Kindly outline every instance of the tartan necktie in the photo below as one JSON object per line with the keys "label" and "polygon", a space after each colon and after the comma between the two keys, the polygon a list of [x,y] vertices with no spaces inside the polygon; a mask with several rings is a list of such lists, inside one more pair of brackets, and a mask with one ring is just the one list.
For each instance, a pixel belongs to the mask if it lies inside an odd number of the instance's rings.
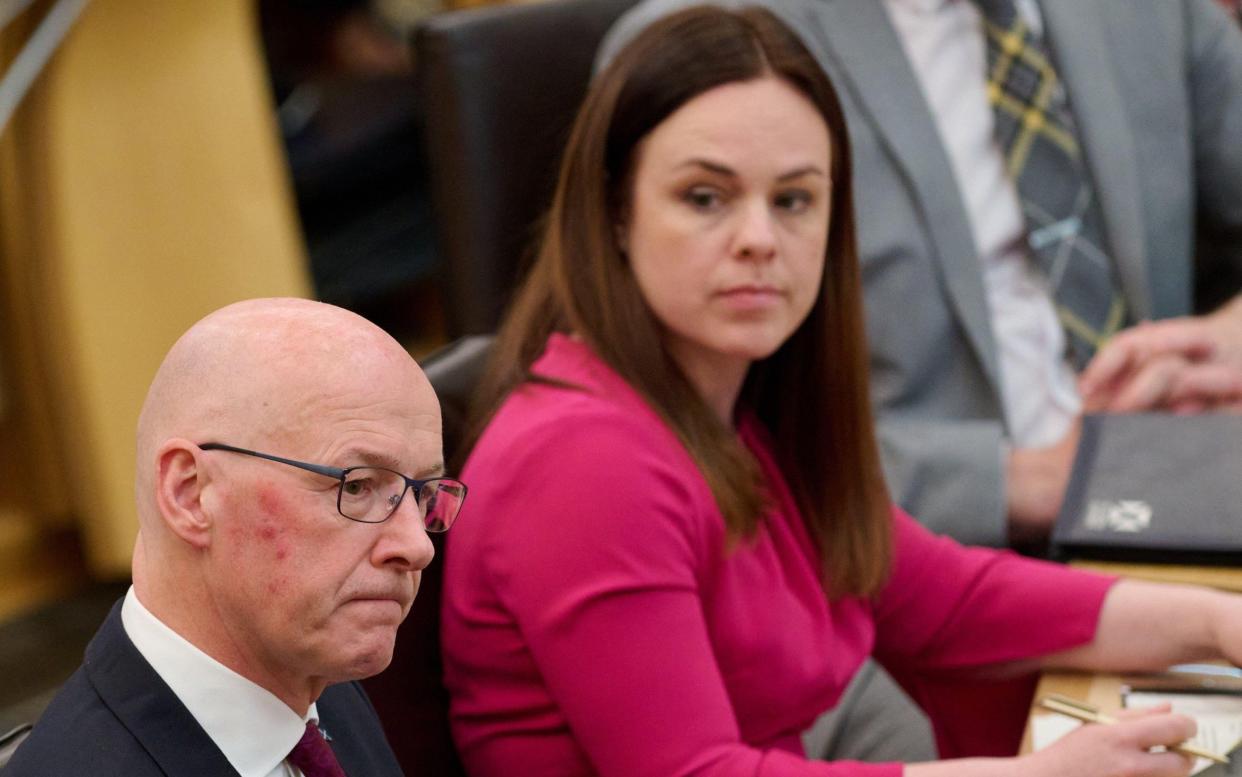
{"label": "tartan necktie", "polygon": [[987,94],[994,113],[996,140],[1004,156],[1007,171],[1016,186],[1024,215],[1029,253],[1049,285],[1057,315],[1066,332],[1068,356],[1075,368],[1082,370],[1098,348],[1125,323],[1126,309],[1105,244],[1101,213],[1082,159],[1075,125],[1065,92],[1043,43],[1018,12],[1014,0],[975,0],[983,15],[987,50]]}
{"label": "tartan necktie", "polygon": [[347,777],[327,742],[324,738],[314,721],[308,721],[303,735],[285,760],[299,769],[305,777]]}

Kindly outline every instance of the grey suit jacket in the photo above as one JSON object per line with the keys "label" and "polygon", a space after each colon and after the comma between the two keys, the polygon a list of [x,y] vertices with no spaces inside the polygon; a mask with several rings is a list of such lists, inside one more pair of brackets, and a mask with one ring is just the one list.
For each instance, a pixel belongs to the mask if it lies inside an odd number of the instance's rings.
{"label": "grey suit jacket", "polygon": [[[871,357],[871,379],[885,469],[894,499],[930,527],[973,544],[1003,545],[1006,541],[1004,464],[1006,431],[999,390],[998,357],[986,302],[979,258],[957,184],[926,101],[881,0],[735,0],[721,5],[767,5],[798,32],[836,85],[846,113],[853,151],[855,195]],[[1242,33],[1212,0],[1040,0],[1047,38],[1070,97],[1129,308],[1136,319],[1190,314],[1197,263],[1236,269],[1242,264]],[[653,20],[696,0],[647,0],[619,20],[601,48],[601,63]]]}

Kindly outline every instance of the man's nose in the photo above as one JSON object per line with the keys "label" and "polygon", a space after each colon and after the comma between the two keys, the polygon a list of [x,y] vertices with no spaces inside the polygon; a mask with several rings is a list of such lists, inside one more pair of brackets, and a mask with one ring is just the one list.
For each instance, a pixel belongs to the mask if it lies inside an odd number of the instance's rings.
{"label": "man's nose", "polygon": [[435,551],[425,527],[423,512],[413,493],[406,493],[389,520],[380,525],[381,537],[377,540],[374,550],[374,561],[377,566],[395,566],[408,571],[422,570],[429,565],[434,557]]}

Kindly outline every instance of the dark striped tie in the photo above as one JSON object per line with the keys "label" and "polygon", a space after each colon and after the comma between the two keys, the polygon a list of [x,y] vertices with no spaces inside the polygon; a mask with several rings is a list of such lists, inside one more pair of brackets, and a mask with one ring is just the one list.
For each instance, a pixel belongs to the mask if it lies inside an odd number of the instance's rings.
{"label": "dark striped tie", "polygon": [[1043,43],[1017,11],[1014,0],[974,0],[983,13],[987,45],[987,92],[995,117],[995,136],[1005,158],[1007,171],[1015,183],[1024,214],[1029,253],[1048,282],[1059,319],[1067,334],[1068,357],[1078,370],[1085,366],[1097,349],[1126,323],[1126,308],[1106,246],[1100,209],[1082,158],[1075,124],[1065,92]]}
{"label": "dark striped tie", "polygon": [[314,721],[309,721],[301,738],[287,757],[288,762],[299,769],[305,777],[347,777],[327,742],[324,738]]}

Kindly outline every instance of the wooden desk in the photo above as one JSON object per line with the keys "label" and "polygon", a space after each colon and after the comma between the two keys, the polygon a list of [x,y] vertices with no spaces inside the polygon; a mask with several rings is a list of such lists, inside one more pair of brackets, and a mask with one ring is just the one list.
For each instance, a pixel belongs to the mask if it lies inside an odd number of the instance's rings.
{"label": "wooden desk", "polygon": [[1096,561],[1073,561],[1072,566],[1130,578],[1159,582],[1201,585],[1236,592],[1242,592],[1242,568],[1219,566],[1215,567],[1199,566],[1152,564],[1142,564]]}
{"label": "wooden desk", "polygon": [[[1207,567],[1079,561],[1071,563],[1074,566],[1129,578],[1161,582],[1203,585],[1242,593],[1242,568],[1226,567]],[[1107,711],[1121,708],[1121,683],[1120,675],[1065,672],[1046,672],[1041,678],[1032,703],[1050,693],[1058,693],[1085,700]],[[1031,718],[1035,715],[1052,714],[1032,705],[1021,747],[1021,753],[1031,752]]]}

